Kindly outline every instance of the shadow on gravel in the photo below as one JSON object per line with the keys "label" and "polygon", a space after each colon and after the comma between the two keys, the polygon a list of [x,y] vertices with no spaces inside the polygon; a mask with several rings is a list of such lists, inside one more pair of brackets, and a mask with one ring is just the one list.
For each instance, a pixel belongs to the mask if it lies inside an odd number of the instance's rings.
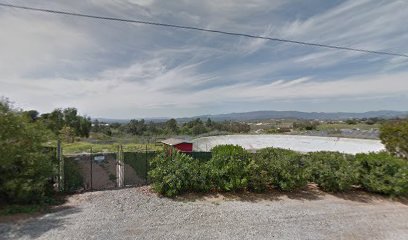
{"label": "shadow on gravel", "polygon": [[305,188],[304,189],[291,192],[284,192],[276,190],[271,190],[264,193],[241,192],[231,193],[190,193],[184,194],[173,199],[173,200],[183,202],[206,201],[216,203],[223,201],[235,200],[236,201],[254,202],[267,201],[282,201],[286,199],[309,201],[320,200],[324,198],[324,196],[331,196],[345,200],[364,203],[371,203],[385,201],[398,202],[405,205],[408,205],[408,198],[393,198],[378,194],[370,193],[364,191],[360,189],[355,189],[352,191],[341,193],[327,193],[320,190],[316,185],[312,183]]}
{"label": "shadow on gravel", "polygon": [[387,201],[398,202],[405,205],[408,205],[408,198],[401,198],[403,197],[394,198],[378,194],[364,192],[363,190],[356,190],[352,191],[343,193],[336,193],[330,194],[338,198],[340,198],[346,200],[364,203],[370,203],[383,201]]}
{"label": "shadow on gravel", "polygon": [[31,218],[4,223],[0,223],[0,239],[17,239],[21,238],[34,239],[38,238],[45,233],[53,229],[58,228],[64,228],[64,218],[72,214],[80,212],[78,208],[67,206],[59,206],[47,213],[31,215]]}
{"label": "shadow on gravel", "polygon": [[232,193],[209,193],[205,194],[195,193],[188,193],[174,198],[175,201],[185,202],[204,201],[214,202],[215,203],[219,201],[227,201],[231,200],[249,202],[272,201],[281,201],[286,199],[305,200],[310,201],[323,199],[321,198],[326,194],[316,189],[307,188],[307,189],[290,192],[284,192],[276,190],[272,190],[264,193],[240,192]]}

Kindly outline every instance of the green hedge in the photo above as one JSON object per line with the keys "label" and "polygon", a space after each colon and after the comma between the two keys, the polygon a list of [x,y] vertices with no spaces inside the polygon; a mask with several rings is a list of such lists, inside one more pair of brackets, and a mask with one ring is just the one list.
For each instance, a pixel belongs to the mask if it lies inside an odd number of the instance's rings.
{"label": "green hedge", "polygon": [[210,161],[206,163],[210,180],[210,186],[218,190],[228,191],[232,191],[241,190],[246,188],[248,183],[248,177],[247,168],[250,159],[249,154],[246,150],[239,146],[229,145],[222,145],[212,148],[212,157]]}
{"label": "green hedge", "polygon": [[315,182],[323,191],[334,192],[347,191],[356,186],[360,186],[367,191],[395,196],[408,196],[408,162],[391,156],[387,153],[377,153],[350,155],[337,152],[316,152],[303,154],[289,150],[274,148],[268,148],[260,150],[255,154],[251,154],[239,146],[227,145],[223,145],[213,148],[212,157],[208,162],[203,162],[181,153],[176,152],[170,155],[164,151],[151,162],[149,176],[155,190],[166,196],[174,196],[185,192],[234,191],[247,190],[257,192],[262,192],[272,188],[284,191],[290,191],[304,187],[310,182]]}
{"label": "green hedge", "polygon": [[360,154],[356,154],[356,159],[359,163],[360,183],[362,187],[368,191],[395,196],[408,196],[408,162],[404,160],[394,157],[384,151],[380,153]]}
{"label": "green hedge", "polygon": [[273,186],[284,191],[291,191],[306,186],[308,182],[308,177],[306,169],[305,171],[303,156],[297,152],[289,150],[276,148],[266,148],[257,152],[253,157],[253,159],[249,165],[249,185],[250,189],[257,192],[264,191]]}
{"label": "green hedge", "polygon": [[202,164],[197,160],[185,154],[175,151],[171,155],[166,152],[163,152],[150,161],[150,167],[149,176],[154,190],[164,195],[169,197],[190,191],[199,191],[204,190],[207,185],[207,181],[205,171],[203,171]]}
{"label": "green hedge", "polygon": [[355,162],[354,156],[337,152],[313,152],[309,153],[305,156],[307,160],[307,168],[309,172],[310,176],[309,180],[318,184],[319,187],[325,191],[334,192],[346,191],[350,189],[353,185],[358,183],[358,167]]}

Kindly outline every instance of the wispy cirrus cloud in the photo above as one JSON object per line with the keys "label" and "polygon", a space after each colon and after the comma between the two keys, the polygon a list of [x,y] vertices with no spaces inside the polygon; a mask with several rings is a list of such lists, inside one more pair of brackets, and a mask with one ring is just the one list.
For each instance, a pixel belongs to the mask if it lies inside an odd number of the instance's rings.
{"label": "wispy cirrus cloud", "polygon": [[[399,57],[389,57],[258,40],[164,28],[51,15],[0,8],[0,28],[3,34],[0,43],[0,94],[8,97],[24,107],[48,111],[55,107],[76,106],[80,111],[95,116],[118,117],[181,116],[221,112],[245,111],[276,108],[285,109],[324,111],[342,109],[355,111],[376,110],[378,106],[394,109],[407,109],[407,94],[408,61]],[[102,0],[44,2],[35,0],[29,2],[18,0],[10,3],[103,15],[219,29],[275,37],[376,50],[407,53],[408,27],[404,22],[408,17],[405,1],[349,1],[331,2],[315,0],[306,2],[257,0],[249,1],[173,1],[139,0],[112,1]],[[355,104],[342,105],[345,101],[355,101]],[[381,104],[373,99],[378,96],[382,97]],[[328,100],[332,105],[322,103]]]}

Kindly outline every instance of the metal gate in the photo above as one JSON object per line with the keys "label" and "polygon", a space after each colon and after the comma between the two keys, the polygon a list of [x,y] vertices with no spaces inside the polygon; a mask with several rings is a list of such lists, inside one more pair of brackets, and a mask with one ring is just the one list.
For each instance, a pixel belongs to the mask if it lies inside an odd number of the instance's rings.
{"label": "metal gate", "polygon": [[72,155],[67,155],[63,156],[63,161],[61,161],[62,172],[59,174],[63,184],[63,191],[68,192],[83,191],[102,190],[144,185],[148,183],[148,167],[150,159],[156,156],[157,152],[150,151],[138,152],[124,152],[122,147],[120,146],[117,153],[92,153],[92,150],[88,153]]}

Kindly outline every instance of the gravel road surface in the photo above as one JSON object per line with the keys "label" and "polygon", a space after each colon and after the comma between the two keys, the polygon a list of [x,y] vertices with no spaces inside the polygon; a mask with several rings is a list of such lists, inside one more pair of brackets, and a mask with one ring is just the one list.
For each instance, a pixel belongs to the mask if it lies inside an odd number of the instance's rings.
{"label": "gravel road surface", "polygon": [[218,195],[202,197],[190,196],[175,200],[158,197],[148,191],[147,187],[86,193],[72,196],[62,210],[14,223],[0,223],[0,239],[191,239],[408,239],[408,203],[388,200],[378,196],[368,195],[364,193],[341,195],[325,194],[316,190],[291,194],[273,193],[261,195],[248,194],[234,195]]}

